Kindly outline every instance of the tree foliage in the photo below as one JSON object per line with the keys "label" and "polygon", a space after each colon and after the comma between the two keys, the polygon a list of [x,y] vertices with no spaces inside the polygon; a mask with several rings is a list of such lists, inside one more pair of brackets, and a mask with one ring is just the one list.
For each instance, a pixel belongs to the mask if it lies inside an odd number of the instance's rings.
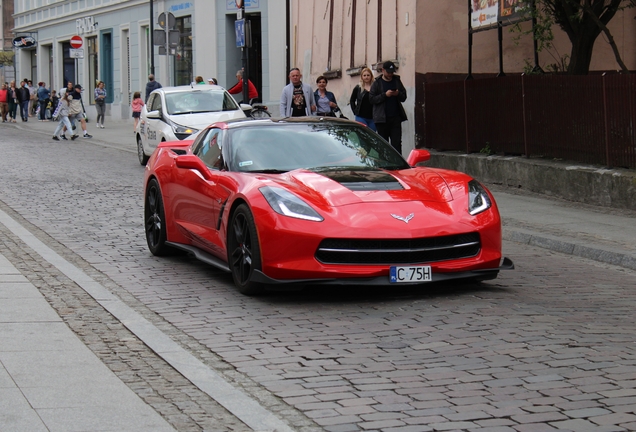
{"label": "tree foliage", "polygon": [[12,51],[0,51],[0,65],[7,66],[13,65],[13,57],[14,55]]}
{"label": "tree foliage", "polygon": [[571,50],[569,55],[559,56],[559,63],[566,69],[569,74],[582,75],[587,74],[589,70],[595,41],[600,34],[604,34],[613,51],[618,64],[623,71],[627,73],[627,68],[621,58],[619,51],[607,26],[619,10],[636,6],[636,0],[535,0],[536,8],[528,12],[534,14],[537,24],[535,28],[535,37],[539,43],[539,50],[553,47],[552,25],[556,24],[566,33],[571,43]]}

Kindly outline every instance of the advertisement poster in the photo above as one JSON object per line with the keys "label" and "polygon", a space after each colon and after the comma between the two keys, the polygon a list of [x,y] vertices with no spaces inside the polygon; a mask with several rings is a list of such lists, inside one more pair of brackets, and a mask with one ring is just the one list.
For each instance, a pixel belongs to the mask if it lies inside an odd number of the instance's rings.
{"label": "advertisement poster", "polygon": [[499,8],[500,0],[471,0],[471,28],[474,30],[482,30],[498,26]]}
{"label": "advertisement poster", "polygon": [[529,8],[530,4],[530,0],[469,0],[471,7],[471,31],[485,30],[497,27],[499,23],[503,26],[514,24],[520,21],[530,19],[530,13]]}
{"label": "advertisement poster", "polygon": [[528,6],[528,1],[520,0],[500,0],[500,4],[499,21],[501,21],[503,26],[513,24],[519,21],[527,19],[530,17],[530,12],[527,10]]}

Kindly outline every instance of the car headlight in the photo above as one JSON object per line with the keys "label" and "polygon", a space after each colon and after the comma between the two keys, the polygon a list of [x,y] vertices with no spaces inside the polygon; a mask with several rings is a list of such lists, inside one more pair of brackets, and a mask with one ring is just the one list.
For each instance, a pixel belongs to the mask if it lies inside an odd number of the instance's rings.
{"label": "car headlight", "polygon": [[476,180],[473,180],[468,183],[469,194],[468,209],[470,215],[476,215],[490,208],[492,205],[490,198],[488,194],[482,185]]}
{"label": "car headlight", "polygon": [[172,125],[175,134],[187,134],[189,135],[198,132],[198,129],[188,127],[177,124],[178,123],[171,122],[171,127]]}
{"label": "car headlight", "polygon": [[324,220],[315,210],[302,200],[295,195],[285,189],[274,187],[263,187],[259,189],[267,201],[274,211],[282,215],[310,221],[317,221],[319,222]]}

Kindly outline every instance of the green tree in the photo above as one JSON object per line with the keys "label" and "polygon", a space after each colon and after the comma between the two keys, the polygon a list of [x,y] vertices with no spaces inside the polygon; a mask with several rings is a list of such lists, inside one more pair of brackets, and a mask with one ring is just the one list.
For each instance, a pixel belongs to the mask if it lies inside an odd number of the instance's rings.
{"label": "green tree", "polygon": [[591,61],[594,44],[600,33],[604,33],[614,53],[617,62],[624,72],[628,70],[621,58],[619,51],[607,26],[619,10],[636,6],[636,0],[535,0],[536,8],[533,12],[538,23],[537,30],[534,35],[540,43],[540,47],[550,48],[553,39],[551,23],[555,23],[566,33],[571,43],[571,51],[568,57],[567,72],[574,75],[584,75],[588,73]]}
{"label": "green tree", "polygon": [[10,66],[13,65],[13,52],[11,51],[0,51],[0,65],[6,66]]}

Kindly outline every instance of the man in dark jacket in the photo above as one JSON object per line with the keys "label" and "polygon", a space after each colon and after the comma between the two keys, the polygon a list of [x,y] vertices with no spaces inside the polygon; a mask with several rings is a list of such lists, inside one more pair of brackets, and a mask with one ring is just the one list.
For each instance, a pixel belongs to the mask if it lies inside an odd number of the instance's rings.
{"label": "man in dark jacket", "polygon": [[18,101],[20,109],[21,116],[23,123],[28,121],[29,114],[30,92],[26,82],[22,81],[19,88],[16,91],[16,97]]}
{"label": "man in dark jacket", "polygon": [[162,86],[159,82],[155,81],[155,78],[153,74],[150,74],[148,78],[150,80],[149,81],[146,85],[145,97],[145,101],[146,103],[151,92],[157,89],[162,88]]}
{"label": "man in dark jacket", "polygon": [[402,136],[401,122],[406,121],[407,117],[402,104],[407,98],[406,90],[401,81],[399,76],[394,74],[395,70],[394,62],[388,61],[383,64],[382,73],[372,84],[369,93],[369,100],[373,107],[373,120],[376,125],[378,134],[388,141],[400,154],[402,150],[401,142]]}

